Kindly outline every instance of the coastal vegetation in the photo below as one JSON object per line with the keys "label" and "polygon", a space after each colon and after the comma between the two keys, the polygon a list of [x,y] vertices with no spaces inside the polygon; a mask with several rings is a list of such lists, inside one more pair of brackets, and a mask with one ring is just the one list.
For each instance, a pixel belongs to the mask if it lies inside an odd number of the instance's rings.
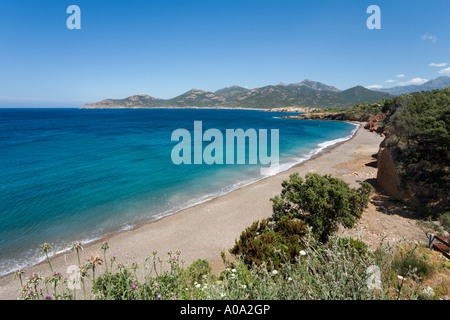
{"label": "coastal vegetation", "polygon": [[450,185],[449,167],[450,137],[450,86],[445,89],[418,93],[407,94],[384,101],[380,107],[381,114],[385,114],[386,118],[378,125],[387,136],[382,145],[389,151],[397,169],[400,182],[398,189],[402,191],[422,215],[427,218],[438,219],[446,231],[449,232],[450,206],[448,192]]}
{"label": "coastal vegetation", "polygon": [[[168,252],[165,258],[155,251],[151,252],[143,263],[123,261],[124,257],[110,256],[108,243],[102,245],[103,256],[93,256],[87,261],[80,261],[81,242],[74,243],[73,250],[78,258],[78,278],[64,277],[53,269],[49,255],[52,246],[46,243],[40,248],[51,270],[48,277],[38,274],[27,275],[24,270],[17,271],[15,275],[20,283],[20,294],[23,299],[208,299],[254,300],[277,299],[289,300],[300,299],[436,299],[450,294],[450,263],[439,254],[420,244],[405,242],[393,244],[381,242],[375,250],[360,239],[337,236],[338,225],[350,229],[357,223],[368,204],[374,188],[364,181],[359,188],[352,188],[343,181],[332,176],[309,173],[303,178],[296,173],[283,182],[281,194],[271,199],[274,211],[270,218],[255,222],[245,229],[229,251],[234,259],[228,259],[226,253],[222,252],[224,271],[213,274],[210,261],[200,259],[185,267],[181,252]],[[307,116],[345,120],[368,121],[367,128],[385,136],[378,155],[378,184],[386,167],[383,161],[390,161],[400,182],[395,186],[405,199],[392,199],[408,205],[430,220],[421,224],[438,232],[449,231],[450,219],[448,198],[449,180],[449,122],[450,88],[440,90],[407,94],[373,103],[365,103],[343,110],[331,109],[319,114],[312,113]]]}
{"label": "coastal vegetation", "polygon": [[[27,275],[21,270],[15,273],[21,284],[21,298],[27,300],[73,300],[77,299],[124,300],[202,300],[206,299],[221,300],[305,300],[330,299],[335,300],[352,299],[356,300],[417,299],[433,299],[449,294],[449,280],[436,281],[434,287],[424,285],[424,281],[433,278],[439,278],[449,273],[450,265],[433,252],[424,247],[406,243],[395,246],[382,243],[377,251],[370,251],[364,243],[358,240],[333,236],[326,245],[319,243],[310,233],[301,240],[302,248],[293,261],[283,260],[277,268],[273,268],[272,261],[250,265],[240,258],[232,262],[224,259],[225,269],[218,275],[212,273],[209,261],[200,259],[185,268],[181,252],[168,252],[165,259],[154,250],[142,264],[119,261],[120,257],[114,256],[107,260],[95,257],[81,267],[81,277],[83,281],[83,290],[87,284],[91,289],[83,294],[78,290],[74,289],[72,279],[63,277],[58,271],[47,277],[37,274]],[[104,268],[104,272],[96,277],[95,271],[102,264]]]}
{"label": "coastal vegetation", "polygon": [[390,115],[384,125],[389,134],[384,143],[391,152],[399,172],[401,187],[411,194],[418,203],[423,205],[426,214],[436,217],[449,212],[450,206],[448,195],[450,184],[449,170],[450,132],[450,88],[406,95],[385,101],[381,111]]}
{"label": "coastal vegetation", "polygon": [[[395,172],[391,172],[390,177],[397,176],[399,181],[391,195],[409,202],[423,217],[439,220],[442,226],[449,232],[448,224],[450,207],[448,193],[450,182],[449,170],[450,134],[450,86],[444,89],[425,92],[416,92],[382,100],[375,103],[364,103],[348,108],[331,108],[326,110],[305,115],[295,116],[296,118],[330,120],[347,120],[368,122],[365,127],[386,137],[381,146],[380,152],[378,156],[379,166],[377,183],[381,185],[394,185],[395,181],[382,181],[386,168],[395,168]],[[393,162],[386,166],[382,165],[386,161]]]}
{"label": "coastal vegetation", "polygon": [[276,223],[285,217],[292,219],[300,219],[313,228],[314,233],[322,243],[327,242],[328,238],[337,231],[339,223],[347,228],[351,228],[354,224],[361,216],[368,203],[370,194],[374,189],[368,182],[362,182],[359,189],[351,188],[342,180],[329,175],[324,176],[314,173],[308,173],[304,181],[298,174],[292,174],[289,180],[282,183],[282,188],[281,195],[271,199],[273,203],[273,219]]}
{"label": "coastal vegetation", "polygon": [[[20,283],[20,294],[22,299],[40,300],[47,299],[66,299],[163,300],[178,299],[201,300],[206,299],[223,300],[253,300],[280,299],[284,300],[349,299],[433,299],[449,294],[448,275],[450,271],[450,264],[424,246],[405,242],[392,245],[381,242],[377,250],[371,250],[361,239],[339,238],[335,232],[335,223],[341,223],[350,228],[358,219],[363,209],[367,204],[371,188],[364,184],[358,189],[350,188],[342,181],[333,177],[310,174],[304,180],[293,174],[288,181],[284,181],[282,194],[272,199],[274,210],[272,218],[256,222],[242,233],[234,248],[229,249],[235,259],[228,259],[222,251],[224,270],[218,274],[212,272],[210,261],[198,259],[186,267],[180,251],[168,252],[165,258],[156,251],[150,252],[143,263],[125,261],[115,255],[109,256],[109,246],[106,242],[101,245],[103,256],[93,256],[85,263],[79,259],[83,245],[77,241],[72,248],[78,259],[79,277],[64,277],[53,269],[50,258],[46,260],[52,273],[48,277],[38,274],[27,275],[24,270],[17,271],[15,275]],[[445,280],[434,284],[433,288],[423,283],[437,275]],[[50,244],[46,243],[40,247],[47,258],[52,248]],[[327,201],[314,206],[311,201],[317,197],[323,197]]]}

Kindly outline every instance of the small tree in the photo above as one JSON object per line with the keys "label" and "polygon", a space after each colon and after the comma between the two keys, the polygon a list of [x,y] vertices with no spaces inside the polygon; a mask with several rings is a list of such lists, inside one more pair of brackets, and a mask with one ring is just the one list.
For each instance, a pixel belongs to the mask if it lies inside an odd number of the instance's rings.
{"label": "small tree", "polygon": [[273,203],[273,213],[272,220],[278,221],[284,217],[297,218],[302,220],[311,227],[313,234],[317,236],[320,241],[324,243],[328,240],[329,236],[336,232],[340,223],[347,228],[351,228],[361,216],[364,209],[368,206],[369,196],[373,189],[371,185],[365,182],[361,182],[361,187],[357,188],[350,188],[349,185],[342,180],[328,175],[323,176],[315,173],[308,173],[304,181],[297,173],[293,173],[290,177],[289,181],[283,181],[281,195],[270,199]]}
{"label": "small tree", "polygon": [[291,219],[288,217],[283,217],[275,223],[271,223],[267,218],[260,221],[256,221],[242,233],[239,239],[235,241],[235,246],[230,251],[230,253],[240,256],[245,264],[250,265],[260,265],[263,263],[268,263],[267,267],[270,271],[273,268],[278,269],[284,263],[289,262],[293,263],[299,252],[303,247],[300,240],[307,235],[307,229],[304,223],[297,219]]}

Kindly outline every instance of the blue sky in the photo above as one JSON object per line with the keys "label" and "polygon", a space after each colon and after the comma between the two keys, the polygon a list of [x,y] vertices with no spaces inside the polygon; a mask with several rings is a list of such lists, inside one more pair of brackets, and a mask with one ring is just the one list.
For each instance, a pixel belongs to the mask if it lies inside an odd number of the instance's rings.
{"label": "blue sky", "polygon": [[[249,0],[120,1],[104,0],[44,0],[40,1],[2,0],[0,4],[0,107],[76,107],[107,98],[122,98],[135,94],[146,94],[160,98],[171,98],[193,88],[213,91],[232,85],[254,88],[272,84],[299,82],[306,78],[344,89],[357,85],[390,87],[411,82],[417,83],[444,75],[450,75],[450,0],[416,1],[355,0],[351,1]],[[381,8],[381,30],[370,30],[366,27],[367,7],[373,4]],[[81,10],[81,30],[69,30],[66,26],[67,15],[66,10],[69,5],[78,5]]]}

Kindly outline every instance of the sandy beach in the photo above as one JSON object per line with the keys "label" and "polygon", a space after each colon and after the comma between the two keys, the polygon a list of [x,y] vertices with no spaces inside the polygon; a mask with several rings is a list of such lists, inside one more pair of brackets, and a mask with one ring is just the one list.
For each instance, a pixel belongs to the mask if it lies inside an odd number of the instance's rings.
{"label": "sandy beach", "polygon": [[[344,180],[352,186],[357,187],[359,182],[376,177],[376,168],[367,164],[375,159],[371,156],[377,153],[379,145],[383,138],[376,134],[363,129],[363,124],[353,137],[349,140],[326,150],[313,158],[286,171],[259,181],[214,199],[183,210],[159,220],[139,226],[132,230],[121,232],[107,237],[99,242],[88,244],[81,253],[84,261],[93,254],[101,254],[100,247],[102,241],[107,241],[111,249],[107,252],[111,255],[116,254],[118,262],[135,261],[140,263],[156,249],[165,258],[167,251],[181,250],[181,257],[188,264],[200,258],[207,259],[212,262],[214,268],[219,269],[221,264],[220,252],[230,249],[243,230],[257,220],[269,217],[272,213],[272,205],[270,198],[280,193],[282,181],[288,179],[290,174],[297,172],[302,176],[309,172],[316,172],[320,174],[331,174]],[[19,295],[19,282],[11,274],[0,278],[0,299],[17,299]],[[76,253],[69,252],[52,258],[53,269],[65,275],[69,265],[77,265]],[[41,264],[26,269],[28,275],[34,273],[40,273],[45,276],[49,274],[48,264]],[[359,174],[353,174],[357,165]]]}

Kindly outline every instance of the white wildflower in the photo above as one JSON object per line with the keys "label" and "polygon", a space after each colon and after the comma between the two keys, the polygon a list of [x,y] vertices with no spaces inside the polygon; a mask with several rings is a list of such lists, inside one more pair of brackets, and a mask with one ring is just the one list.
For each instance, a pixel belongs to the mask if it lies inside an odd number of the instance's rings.
{"label": "white wildflower", "polygon": [[429,297],[435,296],[433,295],[435,294],[433,289],[431,287],[427,286],[426,285],[423,289],[423,294]]}

